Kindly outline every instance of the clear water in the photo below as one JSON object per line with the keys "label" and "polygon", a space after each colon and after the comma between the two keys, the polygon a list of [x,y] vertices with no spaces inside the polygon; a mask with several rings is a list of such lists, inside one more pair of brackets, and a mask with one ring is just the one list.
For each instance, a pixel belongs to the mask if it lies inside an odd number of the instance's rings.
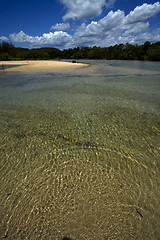
{"label": "clear water", "polygon": [[160,239],[160,116],[160,63],[131,61],[89,61],[93,64],[87,68],[52,72],[0,73],[0,222],[0,239],[55,239],[60,240],[66,236],[71,239],[76,240],[118,239],[123,240],[138,239]]}

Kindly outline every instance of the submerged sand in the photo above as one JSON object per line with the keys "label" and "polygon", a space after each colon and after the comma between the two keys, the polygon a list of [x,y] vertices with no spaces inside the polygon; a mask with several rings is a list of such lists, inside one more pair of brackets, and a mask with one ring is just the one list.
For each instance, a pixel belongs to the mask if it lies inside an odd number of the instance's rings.
{"label": "submerged sand", "polygon": [[28,71],[46,71],[59,70],[72,69],[77,68],[84,67],[88,66],[88,64],[78,63],[67,62],[59,61],[41,60],[25,60],[21,61],[0,61],[0,65],[19,65],[21,66],[17,66],[10,68],[2,70],[1,71],[11,72]]}
{"label": "submerged sand", "polygon": [[[107,66],[108,63],[100,66],[95,64],[90,67],[59,71],[65,75],[54,73],[24,72],[6,73],[0,74],[0,218],[0,239],[6,240],[23,239],[60,240],[64,239],[79,240],[148,240],[158,240],[160,235],[160,163],[159,159],[160,153],[160,114],[159,75],[138,75],[134,68],[135,75],[123,75],[129,71],[127,67],[117,69],[113,66]],[[155,69],[153,63],[144,63],[144,67],[140,68]],[[132,61],[133,67],[142,63],[136,63]],[[108,76],[111,72],[114,75]]]}

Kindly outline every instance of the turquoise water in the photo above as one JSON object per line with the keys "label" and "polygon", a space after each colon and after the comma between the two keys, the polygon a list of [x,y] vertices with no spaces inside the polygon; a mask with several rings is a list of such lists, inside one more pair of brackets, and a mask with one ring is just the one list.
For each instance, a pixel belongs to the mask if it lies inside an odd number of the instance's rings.
{"label": "turquoise water", "polygon": [[160,166],[160,63],[131,61],[88,61],[92,65],[86,68],[71,70],[48,72],[0,73],[0,186],[0,237],[8,239],[61,239],[66,236],[72,239],[96,239],[127,239],[160,239],[160,182],[159,178]]}

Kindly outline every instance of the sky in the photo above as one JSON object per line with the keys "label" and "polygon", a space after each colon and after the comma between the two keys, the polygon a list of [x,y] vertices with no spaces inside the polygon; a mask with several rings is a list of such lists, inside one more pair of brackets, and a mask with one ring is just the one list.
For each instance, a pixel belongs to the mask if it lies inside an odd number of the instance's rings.
{"label": "sky", "polygon": [[31,0],[24,1],[20,0],[3,0],[0,5],[0,20],[1,24],[0,29],[0,42],[6,41],[13,44],[17,47],[35,48],[46,47],[54,47],[62,50],[65,49],[77,47],[87,47],[98,46],[103,47],[114,46],[115,44],[128,43],[141,45],[148,41],[152,43],[160,41],[160,2],[151,0],[44,0],[37,1]]}

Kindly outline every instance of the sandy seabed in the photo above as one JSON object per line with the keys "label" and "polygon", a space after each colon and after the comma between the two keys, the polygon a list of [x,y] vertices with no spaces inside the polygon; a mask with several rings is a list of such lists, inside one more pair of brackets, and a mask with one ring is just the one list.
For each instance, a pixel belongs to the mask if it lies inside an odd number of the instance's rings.
{"label": "sandy seabed", "polygon": [[93,61],[90,67],[59,71],[51,73],[26,72],[0,73],[0,239],[12,240],[16,239],[43,240],[108,240],[160,240],[160,213],[159,209],[160,203],[160,163],[159,159],[160,153],[160,124],[159,70],[157,63],[127,62],[107,62],[100,64],[93,64],[99,61]]}
{"label": "sandy seabed", "polygon": [[[26,71],[46,71],[59,70],[72,69],[76,68],[85,67],[89,65],[87,64],[79,63],[75,63],[59,61],[43,60],[24,60],[20,61],[0,61],[0,65],[16,65],[15,67],[9,68],[1,71],[13,72]],[[21,66],[16,66],[19,65]]]}

